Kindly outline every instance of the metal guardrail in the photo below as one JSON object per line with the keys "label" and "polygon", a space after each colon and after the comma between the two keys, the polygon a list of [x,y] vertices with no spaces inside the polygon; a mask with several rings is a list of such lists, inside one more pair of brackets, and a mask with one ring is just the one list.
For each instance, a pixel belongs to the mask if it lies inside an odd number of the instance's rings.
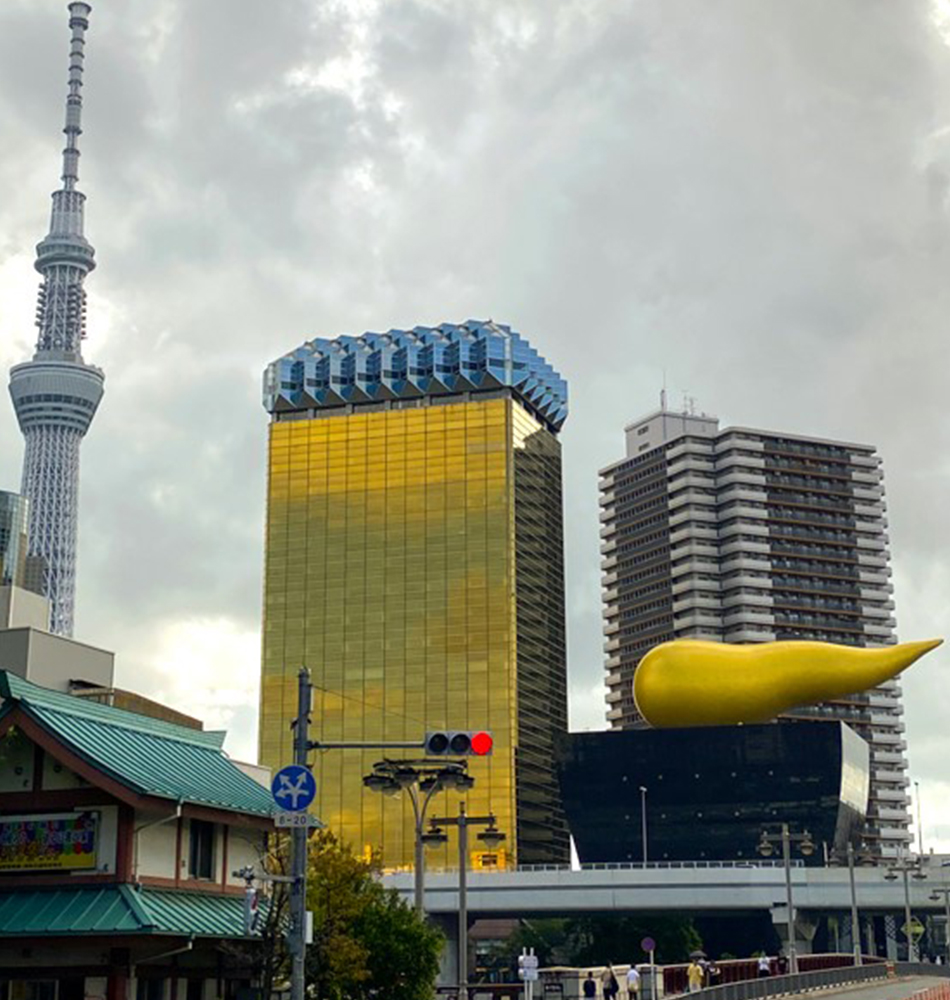
{"label": "metal guardrail", "polygon": [[895,965],[896,974],[900,976],[928,976],[940,978],[950,979],[950,965],[938,965],[933,963],[915,962],[897,962]]}
{"label": "metal guardrail", "polygon": [[[883,963],[872,965],[850,966],[803,973],[772,976],[735,982],[701,990],[698,995],[704,1000],[756,1000],[767,997],[794,995],[813,990],[868,981],[885,980],[888,975],[888,966]],[[942,967],[922,965],[924,969]]]}

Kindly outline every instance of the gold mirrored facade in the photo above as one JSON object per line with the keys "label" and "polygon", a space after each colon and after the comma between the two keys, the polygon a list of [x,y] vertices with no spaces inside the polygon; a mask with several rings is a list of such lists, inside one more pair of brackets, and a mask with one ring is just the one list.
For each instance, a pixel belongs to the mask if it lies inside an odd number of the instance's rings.
{"label": "gold mirrored facade", "polygon": [[[498,863],[568,861],[568,840],[553,768],[553,741],[567,728],[560,445],[555,434],[508,388],[446,400],[435,397],[403,402],[275,414],[270,429],[261,709],[261,760],[275,769],[292,759],[290,722],[296,711],[296,673],[302,664],[310,668],[314,689],[312,737],[319,740],[420,741],[426,729],[491,729],[495,742],[492,757],[469,759],[476,786],[464,796],[470,814],[493,811],[508,839]],[[389,798],[364,789],[361,779],[381,757],[414,757],[413,751],[333,751],[316,754],[317,815],[358,851],[380,850],[386,867],[410,866],[413,858],[412,810],[406,794]],[[458,795],[442,792],[433,802],[433,813],[456,812]],[[453,863],[458,847],[454,842],[428,855],[437,864]],[[472,864],[485,861],[475,849]]]}

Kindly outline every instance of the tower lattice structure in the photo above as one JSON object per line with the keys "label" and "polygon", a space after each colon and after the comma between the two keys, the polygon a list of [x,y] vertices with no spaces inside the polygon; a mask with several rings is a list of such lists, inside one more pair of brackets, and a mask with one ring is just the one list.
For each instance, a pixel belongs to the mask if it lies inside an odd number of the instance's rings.
{"label": "tower lattice structure", "polygon": [[84,43],[91,6],[83,1],[68,4],[71,41],[61,188],[53,193],[49,234],[37,245],[36,269],[42,276],[36,310],[37,342],[33,360],[11,368],[10,393],[25,443],[21,492],[30,501],[29,553],[44,563],[45,591],[51,602],[50,631],[69,636],[73,632],[80,446],[104,392],[104,372],[82,360],[81,346],[85,335],[86,296],[83,279],[95,268],[94,249],[84,237],[84,196],[77,188],[81,126]]}

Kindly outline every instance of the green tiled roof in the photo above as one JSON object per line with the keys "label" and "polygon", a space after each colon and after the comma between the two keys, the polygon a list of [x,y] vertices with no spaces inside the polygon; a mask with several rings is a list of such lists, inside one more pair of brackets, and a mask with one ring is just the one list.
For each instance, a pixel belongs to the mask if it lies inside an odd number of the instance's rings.
{"label": "green tiled roof", "polygon": [[35,721],[89,763],[137,793],[255,815],[270,815],[274,808],[270,793],[238,768],[221,750],[224,734],[195,730],[38,687],[8,672],[0,670],[0,698],[4,699],[3,715],[18,705]]}
{"label": "green tiled roof", "polygon": [[0,936],[55,936],[117,934],[162,934],[203,937],[243,937],[243,897],[190,892],[138,889],[123,884],[100,888],[79,887],[75,888],[0,892]]}

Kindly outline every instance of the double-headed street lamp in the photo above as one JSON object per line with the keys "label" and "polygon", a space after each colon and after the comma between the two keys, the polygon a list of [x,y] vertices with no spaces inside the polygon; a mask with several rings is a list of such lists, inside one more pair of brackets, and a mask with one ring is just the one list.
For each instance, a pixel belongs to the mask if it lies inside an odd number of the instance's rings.
{"label": "double-headed street lamp", "polygon": [[774,852],[774,844],[781,844],[782,850],[786,885],[787,921],[787,949],[790,973],[794,974],[798,972],[798,962],[795,944],[795,913],[794,909],[791,873],[791,846],[794,842],[805,857],[809,856],[816,850],[810,834],[807,830],[800,834],[791,834],[788,823],[781,823],[779,832],[770,834],[763,829],[757,850],[764,857],[770,857]]}
{"label": "double-headed street lamp", "polygon": [[926,875],[921,869],[921,858],[903,859],[889,864],[884,876],[887,881],[897,881],[899,874],[903,876],[905,919],[904,930],[907,941],[908,962],[918,961],[917,946],[913,933],[909,878],[920,880],[926,879]]}
{"label": "double-headed street lamp", "polygon": [[469,816],[466,812],[464,803],[460,803],[458,817],[432,817],[429,834],[435,842],[445,843],[447,836],[441,828],[445,826],[458,827],[459,870],[458,972],[459,984],[459,1000],[466,1000],[468,979],[468,924],[467,901],[468,833],[469,826],[482,826],[486,828],[476,836],[489,850],[496,850],[507,837],[497,828],[495,815],[491,814],[483,816]]}
{"label": "double-headed street lamp", "polygon": [[466,773],[466,761],[446,761],[436,764],[427,760],[383,760],[374,764],[372,773],[363,778],[363,785],[373,791],[392,796],[404,791],[408,793],[413,808],[415,836],[414,894],[416,911],[420,917],[424,915],[424,848],[444,842],[445,835],[440,839],[431,831],[427,833],[424,828],[426,815],[432,797],[439,791],[450,790],[465,792],[473,787],[475,779]]}

